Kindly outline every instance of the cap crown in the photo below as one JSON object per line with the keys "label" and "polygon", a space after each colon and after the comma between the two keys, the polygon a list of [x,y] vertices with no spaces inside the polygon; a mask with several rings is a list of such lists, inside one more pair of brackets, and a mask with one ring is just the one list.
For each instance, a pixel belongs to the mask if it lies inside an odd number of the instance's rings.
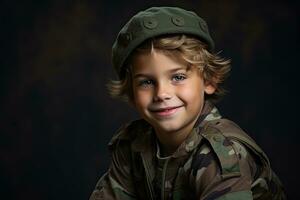
{"label": "cap crown", "polygon": [[147,39],[162,35],[169,34],[184,34],[193,35],[197,37],[208,45],[208,50],[213,51],[214,47],[214,43],[210,35],[206,22],[195,13],[194,12],[175,7],[153,7],[143,11],[139,12],[130,19],[121,30],[118,35],[113,45],[112,50],[112,59],[113,65],[119,76],[121,78],[123,74],[124,66],[123,66],[126,60],[136,47],[137,47]]}

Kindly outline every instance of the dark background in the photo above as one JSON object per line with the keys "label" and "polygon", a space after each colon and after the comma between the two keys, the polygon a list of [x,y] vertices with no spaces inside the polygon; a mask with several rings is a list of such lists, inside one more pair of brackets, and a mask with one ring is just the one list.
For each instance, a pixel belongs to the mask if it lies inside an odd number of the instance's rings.
{"label": "dark background", "polygon": [[223,115],[235,121],[254,138],[269,156],[272,166],[284,184],[290,199],[299,199],[300,195],[297,191],[299,182],[299,137],[298,124],[299,117],[296,97],[299,92],[298,84],[299,50],[299,6],[293,1],[215,1],[210,0],[196,1],[153,1],[98,1],[27,0],[27,1],[2,0],[0,4],[1,27],[0,36],[1,40],[0,81],[1,98],[0,107],[0,199],[46,199],[88,199],[98,179],[108,166],[109,156],[106,146],[114,132],[123,123],[138,116],[127,104],[109,98],[105,85],[108,79],[115,77],[110,61],[110,50],[117,33],[127,20],[138,11],[150,6],[161,5],[178,6],[195,11],[207,21],[218,51],[222,51],[221,55],[232,59],[233,70],[226,86],[230,92],[218,105]]}

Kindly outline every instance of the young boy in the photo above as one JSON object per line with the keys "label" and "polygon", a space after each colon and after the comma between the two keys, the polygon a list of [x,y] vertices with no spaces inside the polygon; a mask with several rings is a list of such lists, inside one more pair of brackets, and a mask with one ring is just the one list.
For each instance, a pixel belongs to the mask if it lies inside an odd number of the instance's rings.
{"label": "young boy", "polygon": [[114,66],[119,76],[119,80],[111,82],[109,86],[111,94],[116,97],[124,98],[136,109],[143,119],[132,122],[120,128],[109,144],[112,155],[112,160],[108,171],[99,181],[91,196],[90,200],[103,199],[207,199],[285,199],[281,184],[276,176],[272,171],[267,157],[254,141],[235,124],[231,121],[222,118],[214,104],[224,94],[224,90],[221,86],[230,69],[230,62],[213,53],[214,43],[209,34],[206,22],[193,12],[171,7],[154,7],[138,13],[122,28],[113,46],[112,57]]}

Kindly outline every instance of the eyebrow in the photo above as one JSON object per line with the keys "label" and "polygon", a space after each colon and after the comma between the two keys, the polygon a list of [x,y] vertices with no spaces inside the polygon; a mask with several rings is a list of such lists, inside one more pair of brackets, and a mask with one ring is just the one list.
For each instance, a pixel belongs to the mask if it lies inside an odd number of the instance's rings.
{"label": "eyebrow", "polygon": [[[168,70],[169,71],[165,72],[170,74],[180,70],[188,70],[188,66],[186,67],[180,67]],[[133,78],[135,79],[141,77],[153,77],[151,75],[140,73],[138,73],[134,75]]]}

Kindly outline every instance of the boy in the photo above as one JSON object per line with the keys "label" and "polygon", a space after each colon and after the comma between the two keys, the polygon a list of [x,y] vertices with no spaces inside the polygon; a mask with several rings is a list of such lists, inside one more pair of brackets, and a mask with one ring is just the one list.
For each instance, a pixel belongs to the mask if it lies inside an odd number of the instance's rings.
{"label": "boy", "polygon": [[109,145],[112,155],[112,160],[109,170],[99,181],[90,199],[224,199],[285,199],[280,182],[272,171],[267,157],[254,141],[235,124],[227,119],[223,119],[213,103],[220,99],[225,92],[221,85],[230,70],[230,62],[213,53],[214,43],[209,34],[206,22],[193,12],[171,7],[154,7],[138,13],[122,28],[113,46],[112,58],[114,66],[119,76],[119,80],[111,82],[109,86],[111,94],[116,97],[124,98],[136,109],[143,119],[132,122],[119,129],[118,134],[114,136]]}

